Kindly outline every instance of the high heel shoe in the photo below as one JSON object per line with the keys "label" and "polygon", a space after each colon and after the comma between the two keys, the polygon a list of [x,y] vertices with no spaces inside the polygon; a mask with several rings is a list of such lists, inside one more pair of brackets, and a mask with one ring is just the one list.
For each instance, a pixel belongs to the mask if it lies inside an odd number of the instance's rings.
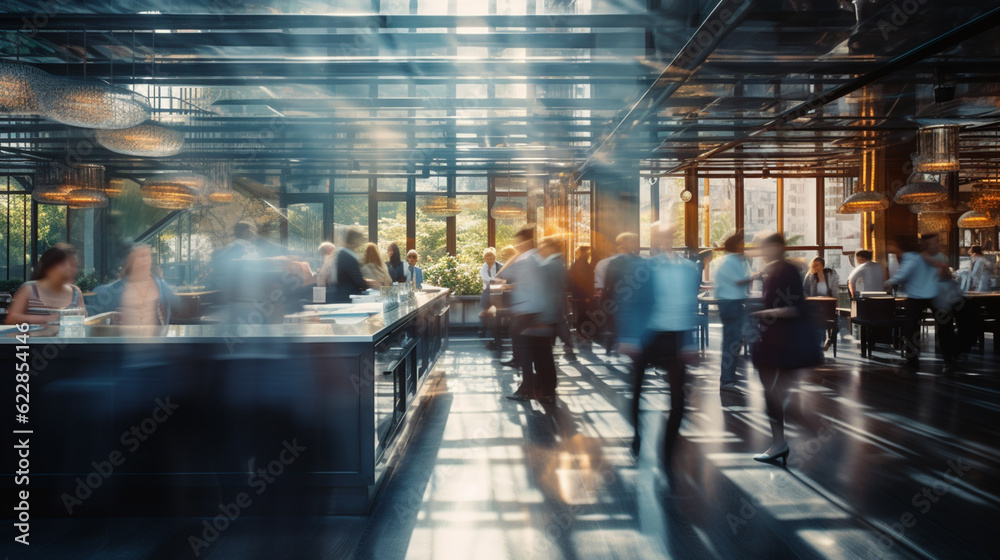
{"label": "high heel shoe", "polygon": [[790,450],[787,443],[778,452],[770,454],[764,453],[758,454],[753,457],[754,460],[759,462],[773,464],[777,465],[780,459],[782,467],[787,467],[787,460]]}

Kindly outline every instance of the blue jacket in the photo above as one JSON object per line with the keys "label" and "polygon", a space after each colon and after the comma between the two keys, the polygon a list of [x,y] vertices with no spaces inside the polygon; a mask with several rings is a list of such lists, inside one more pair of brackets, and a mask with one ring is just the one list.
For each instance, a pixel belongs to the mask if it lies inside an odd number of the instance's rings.
{"label": "blue jacket", "polygon": [[[114,282],[96,287],[94,296],[90,298],[91,303],[87,307],[87,312],[90,316],[111,311],[117,311],[121,306],[121,300],[126,284],[125,279],[120,279]],[[165,324],[170,324],[171,313],[178,305],[179,299],[163,279],[153,277],[159,292],[159,301],[158,305]]]}

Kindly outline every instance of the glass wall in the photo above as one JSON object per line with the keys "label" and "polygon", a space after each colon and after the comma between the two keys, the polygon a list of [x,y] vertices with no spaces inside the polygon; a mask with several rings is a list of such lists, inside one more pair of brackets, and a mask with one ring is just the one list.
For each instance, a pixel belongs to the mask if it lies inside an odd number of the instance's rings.
{"label": "glass wall", "polygon": [[718,179],[704,179],[700,182],[699,205],[699,247],[719,247],[725,239],[736,232],[735,206],[736,188],[736,178],[730,178]]}
{"label": "glass wall", "polygon": [[685,189],[684,177],[661,177],[658,183],[659,189],[659,216],[660,222],[674,228],[674,247],[683,247],[685,243],[684,233],[685,229],[685,204],[681,197]]}
{"label": "glass wall", "polygon": [[817,181],[813,178],[784,178],[782,182],[784,199],[783,210],[783,227],[787,243],[791,246],[809,246],[817,244]]}
{"label": "glass wall", "polygon": [[751,244],[759,234],[777,231],[778,227],[777,218],[778,203],[777,192],[777,179],[744,178],[744,233],[747,244]]}
{"label": "glass wall", "polygon": [[836,269],[842,281],[846,281],[847,276],[853,268],[852,259],[854,252],[863,246],[861,214],[839,214],[838,211],[846,195],[845,190],[850,188],[849,181],[841,177],[824,179],[824,230],[826,245],[831,246],[839,246],[843,249],[828,250],[826,256],[827,266]]}
{"label": "glass wall", "polygon": [[[11,291],[20,283],[30,278],[32,269],[32,263],[47,249],[56,243],[67,241],[67,210],[65,206],[44,205],[33,202],[29,193],[18,177],[8,176],[0,176],[0,262],[0,282],[10,281],[0,287],[0,291]],[[37,230],[37,244],[33,253],[31,245],[33,229]],[[37,208],[37,224],[32,218],[32,207]]]}

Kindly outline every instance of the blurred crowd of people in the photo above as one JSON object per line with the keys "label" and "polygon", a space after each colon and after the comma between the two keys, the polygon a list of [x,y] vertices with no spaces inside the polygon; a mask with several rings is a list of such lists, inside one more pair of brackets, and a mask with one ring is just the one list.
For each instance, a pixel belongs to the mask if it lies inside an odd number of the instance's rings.
{"label": "blurred crowd of people", "polygon": [[[772,444],[754,460],[770,463],[785,463],[790,452],[784,433],[784,406],[797,372],[823,363],[823,352],[840,334],[839,314],[830,321],[820,320],[818,303],[825,302],[836,308],[841,292],[841,277],[821,256],[814,257],[806,268],[786,257],[785,239],[780,233],[759,237],[753,249],[746,249],[742,230],[724,241],[724,255],[714,268],[714,284],[710,292],[702,287],[703,255],[690,250],[685,256],[674,250],[674,230],[654,223],[648,256],[641,255],[639,235],[623,232],[615,240],[615,254],[594,262],[589,246],[578,247],[568,268],[562,255],[565,241],[557,236],[534,240],[534,227],[526,226],[515,234],[514,254],[499,262],[492,247],[485,252],[481,275],[485,316],[497,313],[497,290],[509,295],[506,304],[513,357],[502,364],[519,369],[521,383],[506,399],[554,403],[558,382],[553,351],[556,338],[565,339],[567,361],[574,361],[573,344],[599,345],[608,354],[620,354],[631,364],[633,450],[637,454],[642,445],[640,404],[644,377],[650,365],[664,371],[670,388],[671,404],[661,449],[668,468],[684,411],[684,386],[690,369],[699,363],[698,338],[708,302],[717,306],[722,325],[720,391],[738,393],[738,366],[743,348],[752,348],[752,362],[764,387],[766,411],[771,424]],[[889,247],[900,265],[891,277],[868,249],[854,253],[856,265],[845,281],[850,298],[890,294],[894,287],[904,286],[906,294],[904,337],[909,350],[904,353],[909,367],[914,367],[919,354],[918,322],[926,309],[932,310],[939,329],[945,361],[952,363],[974,340],[975,319],[963,291],[986,291],[991,270],[979,247],[971,248],[972,266],[968,281],[953,273],[939,250],[937,236],[925,235],[920,241],[898,238]],[[759,283],[760,291],[751,298],[751,286]],[[751,260],[760,262],[756,272],[752,271]]]}

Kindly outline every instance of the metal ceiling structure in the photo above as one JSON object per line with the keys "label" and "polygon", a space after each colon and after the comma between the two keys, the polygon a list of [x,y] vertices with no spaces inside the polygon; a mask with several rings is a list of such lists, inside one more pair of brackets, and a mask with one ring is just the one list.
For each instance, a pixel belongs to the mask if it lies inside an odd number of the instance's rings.
{"label": "metal ceiling structure", "polygon": [[139,158],[115,154],[91,143],[93,132],[65,126],[37,116],[0,116],[0,151],[6,168],[31,170],[38,161],[66,159],[68,145],[88,162],[105,164],[126,175],[227,160],[248,176],[285,170],[416,175],[586,171],[590,163],[637,162],[643,175],[673,173],[695,163],[705,176],[762,172],[795,175],[842,175],[856,172],[862,139],[875,134],[885,143],[909,141],[920,126],[945,123],[962,125],[962,177],[973,178],[996,170],[1000,113],[1000,2],[975,0],[716,0],[662,1],[533,0],[472,2],[413,0],[398,5],[373,0],[351,4],[287,0],[258,5],[199,0],[57,2],[8,0],[0,17],[0,54],[58,76],[100,78],[150,96],[155,118],[176,124],[186,134],[186,150],[169,158]]}

